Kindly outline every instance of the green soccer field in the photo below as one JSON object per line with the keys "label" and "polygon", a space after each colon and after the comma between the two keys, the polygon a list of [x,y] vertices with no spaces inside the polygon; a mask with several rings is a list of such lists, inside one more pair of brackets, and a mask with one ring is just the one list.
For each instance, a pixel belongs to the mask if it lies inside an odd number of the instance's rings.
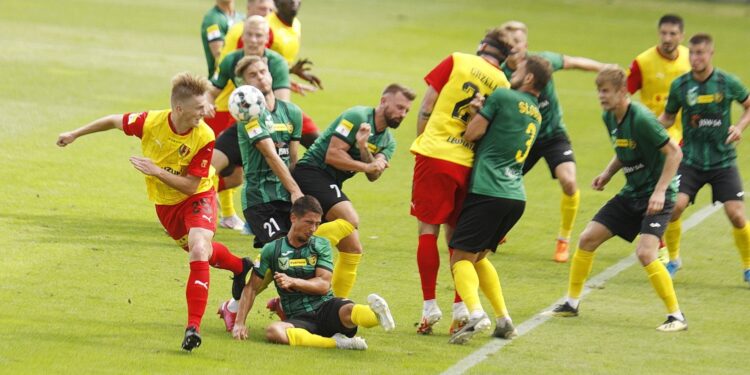
{"label": "green soccer field", "polygon": [[[351,299],[362,301],[374,291],[388,299],[398,326],[394,332],[359,330],[370,346],[366,352],[293,348],[265,343],[261,331],[271,320],[262,303],[276,291],[265,291],[248,320],[252,336],[245,342],[234,341],[214,312],[229,295],[231,281],[226,271],[212,271],[212,287],[202,327],[203,346],[189,354],[180,350],[186,315],[184,288],[189,272],[187,257],[164,233],[146,196],[142,175],[131,166],[127,157],[140,154],[139,141],[115,131],[87,136],[63,150],[54,145],[58,134],[108,114],[167,108],[171,76],[184,70],[207,74],[198,32],[201,18],[214,1],[8,0],[0,1],[0,115],[0,153],[4,178],[0,213],[0,373],[303,373],[432,374],[444,372],[494,339],[484,335],[463,346],[447,345],[452,286],[444,242],[437,296],[445,317],[431,337],[414,333],[421,311],[421,292],[415,257],[417,241],[415,220],[408,215],[413,161],[408,149],[415,135],[416,115],[425,87],[421,77],[453,51],[473,52],[486,29],[514,18],[529,24],[531,49],[556,51],[624,65],[657,41],[656,22],[663,13],[676,12],[686,19],[686,36],[703,30],[715,36],[715,64],[750,86],[749,6],[711,2],[595,1],[537,1],[529,2],[417,0],[305,1],[299,15],[305,32],[301,56],[311,58],[326,90],[294,99],[322,128],[352,105],[376,105],[382,88],[394,81],[415,88],[419,95],[403,125],[396,132],[399,147],[389,169],[375,184],[358,175],[343,186],[360,214],[364,257]],[[674,280],[681,307],[691,324],[688,332],[661,334],[653,329],[664,320],[663,307],[639,265],[629,267],[584,298],[580,318],[548,321],[476,364],[469,373],[711,373],[747,373],[750,289],[744,282],[728,219],[719,211],[683,235],[683,267]],[[551,261],[559,219],[559,188],[542,162],[526,178],[528,201],[526,212],[492,262],[496,265],[514,322],[519,325],[564,296],[569,268]],[[588,185],[612,157],[591,73],[559,72],[554,76],[577,158],[581,203],[573,240],[599,208],[624,182],[620,175],[602,192],[594,192]],[[630,255],[635,246],[615,238],[598,251],[592,276]],[[256,256],[250,237],[221,228],[215,237],[241,256]],[[740,171],[750,177],[750,146],[745,142],[738,145]],[[686,218],[710,202],[710,190],[704,189]]]}

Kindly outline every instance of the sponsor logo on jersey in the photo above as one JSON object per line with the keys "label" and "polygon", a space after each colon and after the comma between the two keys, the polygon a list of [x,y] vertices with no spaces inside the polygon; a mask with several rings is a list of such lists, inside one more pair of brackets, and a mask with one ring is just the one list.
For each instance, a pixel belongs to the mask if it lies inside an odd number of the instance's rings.
{"label": "sponsor logo on jersey", "polygon": [[249,138],[253,138],[258,136],[262,133],[262,129],[259,122],[257,118],[255,118],[251,120],[246,124],[245,125],[245,129]]}
{"label": "sponsor logo on jersey", "polygon": [[292,133],[294,127],[290,124],[280,123],[275,123],[272,128],[274,132],[281,132]]}
{"label": "sponsor logo on jersey", "polygon": [[686,96],[686,100],[688,104],[688,105],[692,106],[696,104],[698,100],[698,88],[696,87],[692,87],[694,88],[689,89]]}
{"label": "sponsor logo on jersey", "polygon": [[623,166],[622,170],[625,175],[626,173],[626,175],[631,173],[645,168],[645,165],[642,163],[638,163],[638,164],[630,166]]}
{"label": "sponsor logo on jersey", "polygon": [[217,39],[221,37],[221,32],[220,28],[218,24],[214,24],[207,27],[206,32],[207,36],[206,36],[208,41],[213,41],[211,40]]}
{"label": "sponsor logo on jersey", "polygon": [[635,149],[637,145],[637,144],[634,140],[628,139],[621,139],[619,138],[615,140],[615,147],[624,148]]}
{"label": "sponsor logo on jersey", "polygon": [[303,267],[307,265],[307,259],[301,258],[303,259],[292,259],[289,261],[289,265],[292,267]]}
{"label": "sponsor logo on jersey", "polygon": [[352,123],[346,120],[342,120],[339,124],[335,129],[336,132],[346,137],[349,135],[353,127]]}

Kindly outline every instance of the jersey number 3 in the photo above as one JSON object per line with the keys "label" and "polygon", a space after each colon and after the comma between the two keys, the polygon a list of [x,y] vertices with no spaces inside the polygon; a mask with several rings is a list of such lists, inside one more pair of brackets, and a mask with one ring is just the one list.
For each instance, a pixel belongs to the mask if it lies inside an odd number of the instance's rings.
{"label": "jersey number 3", "polygon": [[529,135],[528,139],[525,143],[525,150],[517,150],[515,158],[516,162],[521,163],[525,161],[528,156],[530,149],[533,144],[537,129],[535,123],[529,123],[525,132],[525,133]]}

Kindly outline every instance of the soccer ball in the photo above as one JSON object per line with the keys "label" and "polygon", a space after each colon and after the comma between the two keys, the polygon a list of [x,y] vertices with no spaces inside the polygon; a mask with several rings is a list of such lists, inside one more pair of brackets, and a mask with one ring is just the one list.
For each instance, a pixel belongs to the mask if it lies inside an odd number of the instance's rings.
{"label": "soccer ball", "polygon": [[266,108],[265,98],[261,91],[254,87],[249,85],[244,85],[235,89],[230,95],[228,103],[230,114],[238,121],[248,121],[259,116],[262,111]]}

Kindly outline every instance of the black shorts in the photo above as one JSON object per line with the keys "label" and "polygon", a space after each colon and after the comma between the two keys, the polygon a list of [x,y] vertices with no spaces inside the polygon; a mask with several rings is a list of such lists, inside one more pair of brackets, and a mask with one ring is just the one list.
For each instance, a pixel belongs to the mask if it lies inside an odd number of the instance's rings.
{"label": "black shorts", "polygon": [[680,178],[679,192],[689,195],[690,202],[694,202],[698,192],[705,184],[710,184],[712,189],[712,202],[718,201],[722,203],[728,201],[737,200],[742,201],[744,196],[744,192],[739,172],[737,166],[707,171],[703,171],[681,163],[677,173]]}
{"label": "black shorts", "polygon": [[560,164],[567,162],[575,162],[571,143],[566,133],[560,133],[547,140],[538,141],[533,144],[525,161],[522,171],[524,175],[533,168],[540,158],[544,158],[549,168],[552,179],[556,179],[555,168]]}
{"label": "black shorts", "polygon": [[668,224],[674,205],[673,201],[666,200],[662,211],[654,215],[644,216],[648,207],[649,198],[631,199],[616,195],[605,204],[597,213],[592,220],[601,224],[608,228],[612,233],[630,242],[634,240],[639,233],[644,234],[651,234],[661,238]]}
{"label": "black shorts", "polygon": [[339,315],[339,311],[343,306],[354,303],[353,301],[346,299],[335,297],[320,305],[318,309],[313,312],[300,314],[292,318],[289,318],[283,321],[292,324],[296,328],[302,328],[313,334],[319,335],[325,337],[330,337],[337,333],[341,333],[349,337],[353,337],[357,332],[357,327],[351,328],[346,328],[341,322]]}
{"label": "black shorts", "polygon": [[290,216],[291,208],[291,203],[283,201],[273,201],[269,203],[256,205],[249,207],[242,212],[254,235],[254,248],[260,248],[267,243],[279,238],[287,234],[291,226]]}
{"label": "black shorts", "polygon": [[237,129],[237,122],[222,132],[217,138],[215,142],[214,149],[220,151],[226,155],[229,161],[228,166],[219,172],[220,176],[226,177],[232,174],[236,167],[242,167],[242,159],[239,145]]}
{"label": "black shorts", "polygon": [[521,217],[525,208],[525,201],[493,197],[471,193],[469,193],[464,201],[457,225],[449,246],[454,249],[475,253],[481,252],[487,249],[495,251],[500,240],[505,236]]}
{"label": "black shorts", "polygon": [[303,194],[315,197],[319,202],[323,210],[323,218],[334,205],[340,202],[349,200],[345,193],[341,189],[341,188],[331,176],[324,170],[314,166],[297,164],[292,174]]}

